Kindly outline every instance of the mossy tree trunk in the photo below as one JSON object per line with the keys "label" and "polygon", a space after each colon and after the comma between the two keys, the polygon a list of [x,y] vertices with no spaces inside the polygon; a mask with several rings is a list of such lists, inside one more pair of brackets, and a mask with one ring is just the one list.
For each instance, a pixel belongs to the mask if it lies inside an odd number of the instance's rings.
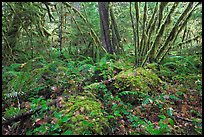
{"label": "mossy tree trunk", "polygon": [[[195,9],[194,3],[190,2],[186,7],[175,23],[173,23],[175,19],[174,15],[177,14],[176,10],[181,10],[177,8],[179,5],[179,3],[181,7],[183,4],[178,2],[170,3],[167,2],[155,3],[154,8],[150,9],[152,10],[152,15],[148,18],[148,14],[150,7],[149,8],[150,4],[144,3],[143,16],[139,16],[139,6],[137,2],[135,3],[136,19],[135,17],[136,21],[135,26],[132,25],[133,31],[134,37],[133,35],[135,49],[137,49],[138,50],[136,55],[137,57],[136,61],[137,60],[135,64],[143,66],[145,65],[148,60],[150,63],[155,62],[160,62],[163,57],[163,55],[166,55],[166,51],[170,52],[170,48],[169,45],[173,46],[174,43],[179,34],[185,27],[191,16],[191,15]],[[131,23],[134,24],[134,20],[131,16]],[[140,21],[141,19],[142,17],[142,21]],[[199,3],[196,4],[199,5]],[[138,26],[141,25],[141,27]]]}
{"label": "mossy tree trunk", "polygon": [[116,54],[118,53],[122,53],[124,50],[120,43],[121,39],[120,33],[119,32],[118,27],[114,14],[113,9],[111,4],[110,8],[110,12],[111,22],[112,28],[111,26],[112,30],[112,45],[115,50],[114,50]]}
{"label": "mossy tree trunk", "polygon": [[134,22],[132,13],[131,2],[130,3],[130,14],[132,26],[133,34],[134,41],[135,53],[135,66],[139,65],[138,64],[137,60],[138,56],[138,52],[137,54],[138,49],[136,45],[136,32]]}
{"label": "mossy tree trunk", "polygon": [[[138,2],[135,2],[135,6],[136,16],[136,25],[135,23],[136,29],[136,42],[135,53],[139,52],[136,50],[140,49],[139,45],[140,47],[139,40],[139,17],[140,19],[139,14]],[[139,62],[139,58],[138,59],[137,57],[136,62]],[[137,54],[136,53],[136,55],[137,55]]]}
{"label": "mossy tree trunk", "polygon": [[[157,53],[156,57],[154,58],[157,60],[161,57],[162,53],[166,53],[164,51],[169,45],[171,42],[171,46],[172,45],[176,38],[176,37],[178,34],[183,28],[183,27],[187,22],[191,15],[192,14],[191,11],[193,11],[194,7],[193,9],[193,2],[190,2],[182,14],[179,18],[178,20],[172,29],[168,37],[164,43],[164,44],[159,50]],[[179,28],[180,26],[181,30]],[[186,19],[186,22],[185,21]]]}
{"label": "mossy tree trunk", "polygon": [[106,49],[102,46],[101,46],[99,37],[98,37],[93,29],[90,25],[89,21],[82,15],[83,14],[67,2],[64,2],[64,3],[66,6],[68,8],[74,12],[79,15],[79,16],[89,28],[90,30],[90,32],[88,33],[91,37],[93,40],[93,44],[96,46],[93,46],[93,57],[97,60],[95,61],[99,60],[100,57],[99,52],[99,48],[101,48],[103,52],[104,51],[106,53],[107,53]]}
{"label": "mossy tree trunk", "polygon": [[[184,28],[187,24],[187,23],[192,15],[192,14],[194,10],[199,4],[200,3],[197,4],[193,7],[192,8],[189,12],[188,15],[185,16],[187,16],[184,20],[180,25],[180,29],[179,27],[178,29],[175,33],[174,35],[175,35],[171,41],[169,45],[171,46],[168,46],[166,51],[164,52],[163,57],[161,54],[161,59],[157,62],[160,63],[161,62],[170,50],[171,49],[172,49],[176,39],[178,35]],[[196,37],[192,39],[187,40],[186,44],[187,43],[190,43],[188,42],[192,43],[192,41],[197,39],[199,36]],[[156,58],[157,60],[157,57]]]}
{"label": "mossy tree trunk", "polygon": [[147,14],[147,10],[148,6],[147,8],[147,2],[145,2],[144,8],[143,19],[142,34],[140,45],[142,46],[140,46],[141,48],[139,50],[139,56],[138,54],[139,60],[140,63],[142,60],[142,55],[144,52],[146,46],[146,42],[147,36],[145,29],[146,29],[146,24]]}
{"label": "mossy tree trunk", "polygon": [[62,37],[63,29],[63,19],[64,21],[63,16],[64,18],[63,13],[63,5],[61,2],[60,8],[60,12],[59,19],[60,23],[59,28],[59,42],[60,54],[61,57],[62,53],[62,39],[63,35]]}
{"label": "mossy tree trunk", "polygon": [[156,13],[158,9],[158,1],[155,6],[154,11],[151,17],[146,30],[146,34],[148,35],[147,40],[147,44],[146,44],[144,53],[141,55],[144,56],[147,54],[147,50],[151,47],[150,46],[152,39],[151,38],[152,34],[155,30],[156,22],[157,22],[157,18]]}
{"label": "mossy tree trunk", "polygon": [[173,13],[178,5],[178,4],[179,3],[175,2],[166,18],[165,22],[163,23],[159,30],[155,40],[150,49],[147,53],[147,56],[146,54],[144,61],[143,59],[142,67],[146,62],[148,57],[150,58],[150,62],[153,62],[154,60],[155,53],[158,46],[159,44],[160,46],[160,42],[164,32],[165,32],[165,30],[169,25],[171,22],[171,17]]}

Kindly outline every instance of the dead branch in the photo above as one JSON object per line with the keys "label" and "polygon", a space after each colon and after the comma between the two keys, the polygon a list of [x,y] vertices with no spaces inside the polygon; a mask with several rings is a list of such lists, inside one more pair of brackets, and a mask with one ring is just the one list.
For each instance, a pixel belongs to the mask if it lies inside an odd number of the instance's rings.
{"label": "dead branch", "polygon": [[[13,117],[8,119],[7,120],[2,122],[2,126],[6,126],[12,123],[12,122],[16,122],[20,120],[24,119],[34,114],[39,111],[42,107],[43,106],[38,106],[36,110],[30,110],[24,113]],[[55,105],[61,100],[58,99],[56,99],[51,102],[46,105],[50,106]]]}

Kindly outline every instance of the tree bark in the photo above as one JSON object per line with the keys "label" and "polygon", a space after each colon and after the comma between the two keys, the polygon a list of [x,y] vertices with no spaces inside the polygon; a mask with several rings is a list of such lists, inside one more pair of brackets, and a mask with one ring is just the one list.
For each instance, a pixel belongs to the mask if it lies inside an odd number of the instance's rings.
{"label": "tree bark", "polygon": [[120,44],[121,38],[118,28],[114,14],[112,7],[111,5],[110,9],[110,13],[112,28],[112,40],[113,38],[112,44],[113,48],[115,48],[114,52],[117,53],[122,53],[124,51],[122,46]]}
{"label": "tree bark", "polygon": [[98,3],[99,7],[100,23],[101,34],[101,38],[103,47],[107,50],[108,53],[113,54],[113,50],[111,44],[110,38],[109,23],[109,8],[108,10],[109,3],[107,2],[100,2]]}
{"label": "tree bark", "polygon": [[[139,40],[139,11],[138,2],[135,2],[135,6],[136,16],[136,25],[135,23],[136,29],[136,42],[137,50],[140,49]],[[137,62],[139,62],[139,58],[137,58]],[[136,52],[138,53],[140,51],[136,51],[136,48],[135,51]]]}
{"label": "tree bark", "polygon": [[[137,59],[138,61],[138,53],[137,52],[138,50],[136,46],[136,33],[133,19],[132,13],[131,2],[130,3],[130,14],[132,26],[133,34],[134,41],[135,53],[135,66],[139,65],[138,64]],[[139,40],[138,41],[139,43]]]}
{"label": "tree bark", "polygon": [[150,58],[150,62],[153,62],[155,58],[156,50],[158,46],[159,44],[160,46],[160,42],[164,32],[171,22],[171,18],[172,14],[175,10],[178,5],[179,4],[175,2],[167,16],[165,21],[161,27],[160,28],[158,32],[155,40],[149,51],[147,52],[147,56],[146,54],[144,61],[143,59],[142,67],[146,62],[148,57]]}
{"label": "tree bark", "polygon": [[178,20],[172,29],[169,35],[164,44],[159,50],[155,58],[157,60],[160,58],[163,52],[169,45],[170,42],[171,44],[172,40],[173,42],[176,35],[179,30],[179,28],[183,19],[185,19],[189,12],[193,7],[193,2],[192,2],[190,3],[189,3],[185,10],[179,18]]}

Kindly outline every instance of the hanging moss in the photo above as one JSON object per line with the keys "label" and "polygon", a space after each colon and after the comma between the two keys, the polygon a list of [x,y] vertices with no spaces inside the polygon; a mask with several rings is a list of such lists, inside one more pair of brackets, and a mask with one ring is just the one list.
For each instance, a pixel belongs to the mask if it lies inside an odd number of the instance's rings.
{"label": "hanging moss", "polygon": [[86,95],[72,96],[71,96],[69,101],[66,105],[66,107],[61,112],[64,114],[62,115],[66,115],[70,118],[68,122],[63,124],[64,130],[71,130],[73,134],[79,135],[82,134],[101,134],[99,135],[108,134],[105,132],[109,131],[107,129],[109,128],[108,123],[108,119],[105,118],[103,113],[102,112],[102,107],[100,101],[98,100],[93,96],[87,92]]}

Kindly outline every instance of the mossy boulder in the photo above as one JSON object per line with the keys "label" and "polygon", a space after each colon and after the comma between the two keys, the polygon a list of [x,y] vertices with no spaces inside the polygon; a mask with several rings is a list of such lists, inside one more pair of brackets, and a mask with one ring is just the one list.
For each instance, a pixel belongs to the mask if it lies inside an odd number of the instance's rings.
{"label": "mossy boulder", "polygon": [[[122,94],[123,95],[121,98],[123,101],[128,102],[132,104],[138,104],[140,100],[144,99],[142,98],[148,95],[155,95],[161,92],[161,88],[163,84],[162,80],[150,69],[145,69],[140,67],[135,70],[132,68],[125,71],[123,71],[116,76],[113,85],[116,89],[117,92],[113,94],[120,94],[123,92],[130,91],[132,91],[127,93],[129,94]],[[134,92],[136,93],[133,94],[133,91]]]}
{"label": "mossy boulder", "polygon": [[92,94],[88,94],[88,91],[86,94],[82,95],[75,96],[71,96],[68,102],[65,106],[65,109],[63,110],[62,111],[63,114],[68,116],[70,118],[68,122],[66,123],[64,131],[65,130],[71,130],[73,134],[77,135],[84,134],[98,134],[102,135],[103,134],[108,134],[105,132],[109,131],[106,129],[109,129],[108,123],[108,119],[104,116],[104,114],[102,110],[102,106],[99,100],[95,98]]}
{"label": "mossy boulder", "polygon": [[133,69],[129,69],[125,71],[123,71],[117,75],[115,79],[114,86],[121,91],[126,90],[131,91],[148,92],[156,92],[156,88],[160,85],[162,84],[162,82],[161,80],[152,70],[148,69],[140,68],[140,67],[135,70]]}
{"label": "mossy boulder", "polygon": [[133,68],[126,70],[121,71],[118,75],[115,76],[115,80],[106,85],[105,85],[101,83],[94,83],[90,85],[85,87],[85,90],[91,91],[92,95],[93,93],[95,97],[103,98],[103,94],[108,90],[112,92],[113,95],[120,95],[121,99],[126,102],[127,101],[131,103],[134,103],[138,101],[138,99],[140,100],[148,94],[155,95],[160,93],[163,88],[162,88],[164,83],[163,82],[151,69],[145,69],[140,67],[135,70]]}

